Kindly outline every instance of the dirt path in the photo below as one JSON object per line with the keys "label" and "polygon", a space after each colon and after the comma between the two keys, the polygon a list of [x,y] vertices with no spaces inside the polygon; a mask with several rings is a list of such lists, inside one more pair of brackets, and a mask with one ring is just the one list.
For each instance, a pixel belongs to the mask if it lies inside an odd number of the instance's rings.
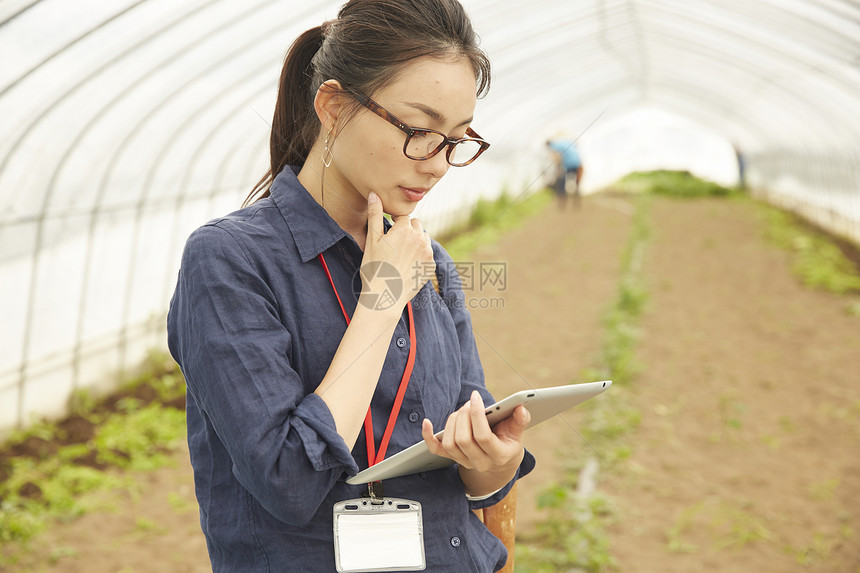
{"label": "dirt path", "polygon": [[[637,356],[645,367],[631,392],[642,415],[641,428],[629,438],[634,456],[615,474],[599,475],[599,488],[610,496],[617,513],[610,541],[621,572],[722,571],[731,572],[859,571],[860,551],[860,318],[845,315],[846,299],[805,290],[789,274],[785,255],[765,243],[751,204],[716,200],[684,202],[656,199],[651,206],[652,235],[643,269],[651,294]],[[600,318],[617,291],[620,255],[630,230],[630,205],[619,198],[588,197],[581,210],[558,211],[554,205],[491,245],[479,248],[474,255],[475,287],[466,294],[478,308],[472,310],[476,337],[490,388],[497,396],[522,388],[583,381],[582,370],[595,364],[602,339]],[[204,542],[199,530],[186,452],[181,452],[176,467],[141,476],[139,497],[120,501],[118,512],[94,514],[53,528],[37,542],[38,551],[15,571],[90,572],[209,571]],[[537,494],[557,479],[568,460],[591,454],[576,433],[578,419],[574,412],[529,431],[527,446],[538,455],[538,469],[521,483],[517,529],[529,532],[540,515],[535,509]],[[481,262],[489,270],[503,264],[505,282],[481,281]]]}
{"label": "dirt path", "polygon": [[[601,347],[601,320],[604,311],[615,296],[620,272],[620,255],[630,233],[632,205],[622,200],[604,197],[585,201],[581,209],[558,210],[554,203],[544,212],[492,245],[480,248],[474,253],[475,265],[497,261],[506,263],[508,282],[503,309],[473,310],[473,328],[489,389],[497,398],[524,389],[591,381],[582,378],[583,371],[594,364]],[[528,431],[526,446],[535,453],[538,464],[534,472],[518,485],[517,531],[530,531],[543,512],[537,511],[537,495],[559,479],[569,459],[589,455],[588,447],[576,432],[580,425],[576,412],[568,412]],[[466,293],[468,297],[494,296],[491,288]]]}

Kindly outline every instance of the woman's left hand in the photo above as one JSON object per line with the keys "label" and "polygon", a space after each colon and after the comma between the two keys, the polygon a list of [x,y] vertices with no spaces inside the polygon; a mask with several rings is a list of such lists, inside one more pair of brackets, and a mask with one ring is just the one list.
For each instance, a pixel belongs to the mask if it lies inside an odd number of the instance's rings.
{"label": "woman's left hand", "polygon": [[434,436],[432,423],[425,418],[422,427],[422,436],[433,454],[452,459],[460,466],[462,476],[464,469],[483,473],[498,474],[500,478],[508,476],[498,487],[510,480],[522,460],[524,454],[523,434],[530,420],[530,415],[524,406],[518,406],[511,415],[491,428],[488,423],[482,398],[477,391],[473,391],[470,400],[448,418],[441,440]]}

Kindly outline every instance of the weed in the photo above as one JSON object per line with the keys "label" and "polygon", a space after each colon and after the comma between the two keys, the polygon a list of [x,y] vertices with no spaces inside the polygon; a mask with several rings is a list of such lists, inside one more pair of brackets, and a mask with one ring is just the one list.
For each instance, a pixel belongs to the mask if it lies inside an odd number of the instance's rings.
{"label": "weed", "polygon": [[836,489],[840,485],[840,480],[836,478],[830,478],[822,481],[814,483],[809,486],[808,491],[812,499],[819,501],[826,501],[832,499]]}
{"label": "weed", "polygon": [[860,293],[860,273],[852,262],[827,234],[801,222],[797,216],[774,207],[762,204],[761,208],[766,224],[766,235],[771,242],[790,253],[792,270],[805,286],[838,294]]}
{"label": "weed", "polygon": [[156,531],[159,527],[157,523],[151,519],[139,517],[135,522],[135,529],[140,532],[149,532]]}
{"label": "weed", "polygon": [[670,528],[666,532],[668,550],[677,553],[692,553],[698,551],[698,545],[688,542],[683,539],[683,535],[692,527],[696,516],[701,510],[701,504],[682,509]]}
{"label": "weed", "polygon": [[177,492],[170,492],[168,495],[168,502],[172,509],[177,513],[184,513],[196,509],[196,505],[189,501]]}
{"label": "weed", "polygon": [[794,423],[788,416],[783,415],[779,417],[778,423],[781,429],[784,433],[793,433],[796,431],[796,427]]}
{"label": "weed", "polygon": [[808,545],[800,547],[786,547],[785,552],[793,556],[798,563],[802,565],[811,565],[827,557],[835,547],[850,536],[850,530],[846,538],[846,531],[841,531],[839,536],[833,535],[828,535],[818,532],[813,533],[813,539]]}
{"label": "weed", "polygon": [[760,437],[761,442],[770,450],[774,452],[778,452],[781,446],[781,441],[778,437],[771,435],[767,434]]}
{"label": "weed", "polygon": [[716,502],[701,502],[683,509],[677,516],[673,524],[666,532],[667,546],[672,552],[695,552],[700,546],[686,539],[694,530],[700,537],[704,531],[710,536],[714,549],[739,548],[751,543],[771,540],[773,536],[767,526],[767,521],[742,504],[720,501]]}
{"label": "weed", "polygon": [[51,550],[49,558],[50,565],[56,565],[61,558],[68,557],[74,557],[78,555],[78,551],[73,548],[63,547],[58,547]]}
{"label": "weed", "polygon": [[718,400],[718,409],[722,427],[731,430],[739,430],[743,427],[742,417],[746,410],[746,405],[739,401],[736,395],[732,394],[721,394]]}

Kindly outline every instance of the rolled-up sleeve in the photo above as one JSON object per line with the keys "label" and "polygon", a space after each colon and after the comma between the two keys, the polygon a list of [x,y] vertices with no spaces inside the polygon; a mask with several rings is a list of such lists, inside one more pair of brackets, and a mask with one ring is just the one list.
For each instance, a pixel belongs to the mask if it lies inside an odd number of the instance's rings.
{"label": "rolled-up sleeve", "polygon": [[180,365],[192,397],[228,453],[235,477],[270,514],[293,526],[310,520],[336,480],[359,471],[347,445],[336,431],[334,419],[323,401],[307,389],[290,362],[292,335],[280,321],[278,303],[260,270],[255,268],[239,240],[227,230],[212,223],[197,230],[187,241],[176,291],[168,318],[168,342],[172,354]]}
{"label": "rolled-up sleeve", "polygon": [[[458,337],[461,356],[461,387],[458,404],[463,404],[468,401],[474,389],[480,393],[485,404],[489,405],[496,401],[486,388],[484,374],[477,349],[472,327],[471,316],[468,311],[460,277],[452,258],[442,247],[434,242],[434,253],[441,296],[453,319]],[[513,479],[500,490],[487,498],[469,501],[470,507],[476,509],[492,506],[502,500],[512,487],[515,481],[531,472],[535,465],[535,457],[526,449],[522,461]]]}

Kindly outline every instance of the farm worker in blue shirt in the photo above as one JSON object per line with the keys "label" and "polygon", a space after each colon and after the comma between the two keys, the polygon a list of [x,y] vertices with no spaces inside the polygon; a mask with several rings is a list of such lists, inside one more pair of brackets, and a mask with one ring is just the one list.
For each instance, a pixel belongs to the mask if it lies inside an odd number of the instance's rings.
{"label": "farm worker in blue shirt", "polygon": [[[423,547],[427,572],[498,571],[506,561],[506,550],[470,510],[496,504],[535,463],[522,444],[529,413],[523,407],[490,430],[483,407],[494,400],[486,389],[464,296],[452,259],[410,214],[451,166],[467,166],[490,146],[470,127],[476,102],[489,86],[489,62],[479,49],[468,18],[457,0],[350,0],[335,19],[302,34],[289,49],[281,77],[270,142],[271,168],[240,210],[202,226],[188,240],[168,318],[168,344],[187,381],[188,436],[202,526],[214,572],[328,572],[336,570],[332,507],[368,492],[368,485],[348,485],[345,480],[374,462],[424,439],[431,451],[457,463],[444,469],[385,480],[383,496],[420,502],[423,514]],[[445,428],[441,441],[433,433]]]}
{"label": "farm worker in blue shirt", "polygon": [[569,177],[573,174],[575,183],[574,197],[578,206],[580,195],[580,184],[583,172],[582,162],[576,144],[573,140],[565,139],[554,139],[547,141],[547,145],[556,156],[558,163],[557,175],[553,187],[562,205],[566,202],[567,194],[567,182]]}

